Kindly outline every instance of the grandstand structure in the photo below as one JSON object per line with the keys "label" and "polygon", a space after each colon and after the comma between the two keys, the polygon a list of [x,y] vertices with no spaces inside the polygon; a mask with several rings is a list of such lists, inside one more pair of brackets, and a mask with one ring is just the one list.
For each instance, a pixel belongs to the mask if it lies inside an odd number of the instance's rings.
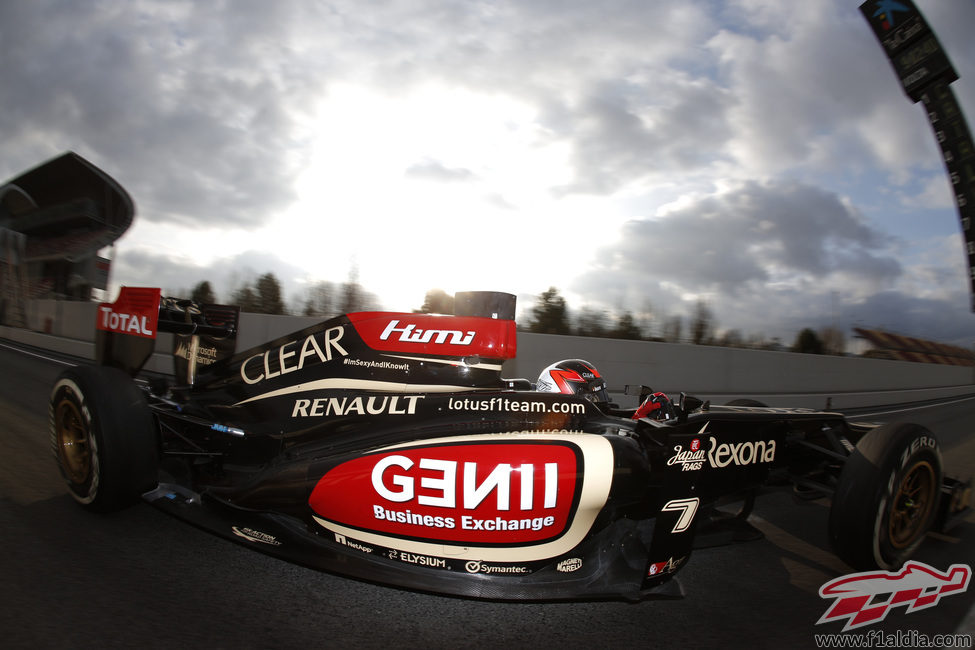
{"label": "grandstand structure", "polygon": [[99,168],[75,153],[67,152],[5,182],[0,188],[0,324],[26,328],[26,303],[33,298],[52,298],[90,301],[93,289],[106,289],[110,261],[97,255],[100,250],[113,244],[131,225],[135,212],[133,201],[121,185]]}
{"label": "grandstand structure", "polygon": [[862,355],[866,357],[892,360],[962,366],[975,366],[975,352],[964,348],[872,329],[854,328],[857,337],[865,340],[873,347]]}

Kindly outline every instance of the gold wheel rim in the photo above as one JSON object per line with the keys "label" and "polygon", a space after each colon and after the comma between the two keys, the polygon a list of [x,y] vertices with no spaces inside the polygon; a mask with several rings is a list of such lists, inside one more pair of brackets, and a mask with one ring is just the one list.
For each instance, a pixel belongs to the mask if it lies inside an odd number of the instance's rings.
{"label": "gold wheel rim", "polygon": [[935,471],[929,462],[922,461],[910,468],[898,486],[889,518],[889,537],[892,545],[896,548],[906,548],[922,533],[934,503],[935,485]]}
{"label": "gold wheel rim", "polygon": [[58,450],[61,465],[70,481],[76,484],[83,484],[89,476],[91,468],[91,456],[89,435],[83,418],[76,404],[68,399],[62,399],[56,409],[56,426]]}

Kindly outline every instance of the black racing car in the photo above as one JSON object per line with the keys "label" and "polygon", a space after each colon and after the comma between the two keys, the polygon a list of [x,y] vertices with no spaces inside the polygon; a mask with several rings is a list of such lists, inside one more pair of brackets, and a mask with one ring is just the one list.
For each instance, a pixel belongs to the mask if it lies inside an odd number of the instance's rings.
{"label": "black racing car", "polygon": [[[899,567],[917,548],[930,528],[943,526],[967,507],[971,485],[943,476],[939,443],[931,432],[915,424],[860,425],[836,413],[764,407],[747,401],[718,407],[684,395],[665,408],[634,413],[578,394],[536,391],[530,381],[501,378],[502,363],[516,355],[514,296],[489,291],[456,294],[456,316],[375,312],[346,314],[236,354],[237,308],[161,298],[159,289],[124,288],[116,302],[98,307],[96,348],[99,364],[66,369],[54,384],[50,401],[52,447],[71,494],[82,506],[99,511],[118,509],[141,499],[214,532],[290,561],[363,579],[420,590],[494,599],[638,598],[680,595],[675,577],[698,542],[741,536],[757,488],[782,485],[810,497],[833,496],[828,532],[836,553],[855,569]],[[173,332],[175,377],[136,377],[151,354],[158,331]],[[744,503],[736,516],[714,507],[736,499]],[[644,387],[646,400],[660,400]]]}

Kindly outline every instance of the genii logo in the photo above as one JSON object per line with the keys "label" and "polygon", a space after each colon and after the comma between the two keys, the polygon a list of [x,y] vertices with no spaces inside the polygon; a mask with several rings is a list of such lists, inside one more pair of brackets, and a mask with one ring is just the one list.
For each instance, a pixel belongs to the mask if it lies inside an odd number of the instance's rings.
{"label": "genii logo", "polygon": [[846,620],[843,632],[882,621],[893,607],[906,606],[906,614],[937,605],[942,597],[966,592],[971,576],[971,569],[968,565],[956,564],[943,573],[921,562],[909,560],[899,572],[873,571],[845,575],[824,584],[818,592],[823,599],[836,599],[817,624]]}
{"label": "genii logo", "polygon": [[605,437],[591,434],[529,432],[489,434],[436,439],[391,447],[346,462],[326,472],[308,498],[316,521],[329,531],[362,539],[371,544],[438,557],[495,562],[522,562],[566,556],[584,539],[608,498],[613,474],[613,449]]}
{"label": "genii logo", "polygon": [[325,473],[310,496],[310,506],[322,519],[360,530],[374,531],[401,538],[464,544],[510,545],[542,543],[560,536],[569,526],[578,502],[583,466],[581,450],[565,442],[518,441],[509,440],[492,443],[485,442],[401,448],[353,459]]}

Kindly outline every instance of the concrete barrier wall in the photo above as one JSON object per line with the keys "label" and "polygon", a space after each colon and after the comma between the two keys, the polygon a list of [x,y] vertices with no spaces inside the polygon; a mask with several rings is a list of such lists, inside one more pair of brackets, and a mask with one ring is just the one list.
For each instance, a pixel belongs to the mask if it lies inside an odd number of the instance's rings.
{"label": "concrete barrier wall", "polygon": [[[631,406],[633,399],[622,395],[623,386],[644,384],[672,395],[682,391],[719,404],[742,396],[757,399],[774,406],[857,408],[926,400],[975,393],[975,368],[845,357],[836,357],[701,346],[538,334],[518,332],[518,356],[504,365],[504,376],[526,378],[534,381],[545,366],[562,358],[583,358],[594,364],[604,376],[617,402]],[[28,321],[33,332],[0,327],[1,337],[84,358],[92,358],[96,304],[40,300],[31,303]],[[319,319],[242,313],[237,348],[238,352],[317,323]],[[146,369],[172,373],[171,335],[161,333],[155,354]]]}
{"label": "concrete barrier wall", "polygon": [[[546,365],[563,358],[582,358],[594,364],[606,379],[611,391],[617,395],[624,385],[646,385],[672,395],[683,391],[718,404],[739,398],[755,398],[770,405],[824,408],[829,399],[832,408],[853,408],[918,401],[956,395],[975,393],[975,368],[867,359],[663,343],[534,334],[520,331],[518,339],[518,357],[505,365],[505,376],[535,379]],[[619,398],[622,404],[629,404],[625,398]]]}

